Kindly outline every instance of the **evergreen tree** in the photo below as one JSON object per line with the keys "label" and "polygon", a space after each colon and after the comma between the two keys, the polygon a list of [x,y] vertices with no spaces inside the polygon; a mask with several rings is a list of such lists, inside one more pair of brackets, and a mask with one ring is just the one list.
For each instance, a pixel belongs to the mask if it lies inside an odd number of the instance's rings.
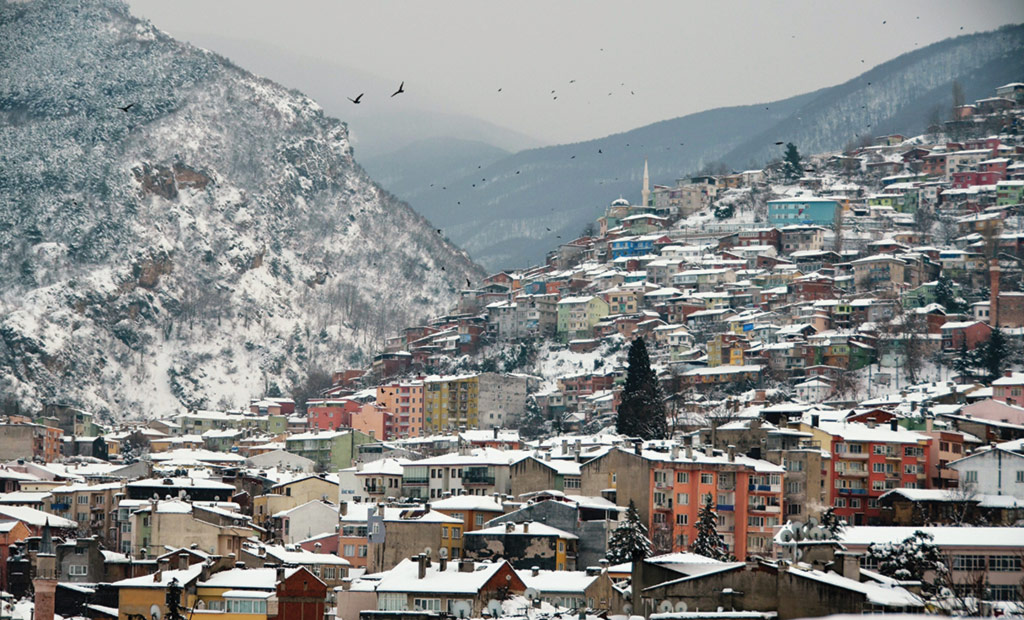
{"label": "evergreen tree", "polygon": [[[921,581],[924,590],[930,594],[935,593],[944,581],[947,574],[947,567],[939,548],[931,542],[934,538],[929,534],[918,530],[912,535],[899,543],[870,544],[866,555],[877,564],[879,573],[898,580]],[[924,580],[925,573],[933,572],[934,580],[930,583]]]}
{"label": "evergreen tree", "polygon": [[526,439],[531,440],[541,438],[546,432],[546,419],[533,396],[529,396],[526,401],[525,410],[519,429],[522,436]]}
{"label": "evergreen tree", "polygon": [[626,513],[624,521],[614,530],[608,543],[607,559],[614,564],[638,561],[648,557],[652,552],[652,544],[647,535],[648,531],[646,526],[641,522],[633,500],[630,500]]}
{"label": "evergreen tree", "polygon": [[940,275],[937,281],[935,292],[935,302],[942,306],[949,313],[961,313],[966,311],[966,305],[964,301],[959,298],[954,287],[952,280],[944,275]]}
{"label": "evergreen tree", "polygon": [[828,507],[821,517],[820,526],[828,532],[831,539],[838,540],[846,524],[835,514],[833,507]]}
{"label": "evergreen tree", "polygon": [[993,327],[987,341],[979,346],[977,354],[977,366],[987,374],[987,380],[992,381],[1000,377],[1009,362],[1008,357],[1009,353],[1006,338],[998,327]]}
{"label": "evergreen tree", "polygon": [[717,515],[713,508],[710,494],[699,511],[697,527],[697,535],[690,547],[690,552],[721,561],[727,561],[730,557],[725,547],[724,539],[717,531]]}
{"label": "evergreen tree", "polygon": [[618,433],[643,439],[662,439],[667,436],[668,430],[663,400],[657,377],[651,368],[645,342],[642,337],[638,337],[631,345],[628,355],[628,372],[617,414],[616,429]]}
{"label": "evergreen tree", "polygon": [[974,357],[973,353],[967,349],[966,342],[962,340],[957,356],[953,361],[953,368],[962,379],[973,378],[974,374]]}
{"label": "evergreen tree", "polygon": [[799,179],[803,176],[803,169],[801,157],[796,146],[792,143],[786,144],[786,151],[783,160],[783,166],[782,171],[785,178],[791,181]]}

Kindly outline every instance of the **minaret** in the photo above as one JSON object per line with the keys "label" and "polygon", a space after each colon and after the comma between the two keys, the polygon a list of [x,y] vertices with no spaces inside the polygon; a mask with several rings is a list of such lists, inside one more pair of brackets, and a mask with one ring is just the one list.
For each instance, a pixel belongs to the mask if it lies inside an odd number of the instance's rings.
{"label": "minaret", "polygon": [[641,206],[646,207],[649,205],[649,199],[650,195],[648,165],[646,157],[644,166],[642,196]]}

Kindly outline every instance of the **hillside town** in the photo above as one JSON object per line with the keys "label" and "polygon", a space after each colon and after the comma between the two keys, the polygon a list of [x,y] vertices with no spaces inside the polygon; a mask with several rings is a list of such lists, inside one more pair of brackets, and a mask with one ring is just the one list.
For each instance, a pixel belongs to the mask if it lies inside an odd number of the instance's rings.
{"label": "hillside town", "polygon": [[780,141],[779,159],[763,169],[705,173],[658,185],[645,163],[639,196],[614,198],[588,230],[550,251],[543,266],[497,272],[461,290],[458,305],[389,338],[366,368],[337,367],[322,382],[299,391],[272,384],[238,410],[169,410],[163,419],[102,419],[70,402],[52,401],[40,411],[9,411],[0,421],[0,618],[126,620],[224,616],[225,620],[404,620],[447,617],[792,619],[842,613],[1024,615],[1024,83],[1010,83],[974,103],[958,105],[926,134],[854,140],[843,152],[805,155]]}

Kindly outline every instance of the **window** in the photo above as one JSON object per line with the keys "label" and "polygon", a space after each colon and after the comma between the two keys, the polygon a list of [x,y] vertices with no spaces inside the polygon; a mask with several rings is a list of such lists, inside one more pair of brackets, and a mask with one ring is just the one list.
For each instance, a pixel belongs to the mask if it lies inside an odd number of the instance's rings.
{"label": "window", "polygon": [[84,505],[88,504],[89,499],[87,495],[78,495],[77,498],[76,503],[80,505]]}
{"label": "window", "polygon": [[654,480],[656,484],[663,484],[667,483],[668,477],[668,472],[663,470],[656,470],[654,473]]}
{"label": "window", "polygon": [[682,471],[676,473],[676,482],[682,484],[688,484],[689,480],[688,472]]}
{"label": "window", "polygon": [[236,599],[227,599],[227,606],[229,613],[250,614],[266,614],[266,600]]}
{"label": "window", "polygon": [[455,519],[457,519],[461,521],[464,521],[464,517],[463,513],[457,512],[453,512],[450,516]]}
{"label": "window", "polygon": [[665,515],[666,514],[658,512],[660,513],[655,513],[652,518],[654,523],[665,523],[666,521]]}
{"label": "window", "polygon": [[965,476],[964,481],[967,483],[977,483],[977,470],[969,470],[965,472]]}
{"label": "window", "polygon": [[205,601],[207,609],[214,611],[224,611],[224,601],[220,600],[208,600],[210,601]]}
{"label": "window", "polygon": [[559,540],[558,545],[558,552],[560,553],[564,553],[565,549],[565,542],[561,540]]}
{"label": "window", "polygon": [[460,539],[461,537],[461,528],[457,527],[453,527],[455,528],[452,528],[452,539]]}
{"label": "window", "polygon": [[1018,470],[1016,473],[1016,482],[1019,483],[1024,483],[1024,470]]}
{"label": "window", "polygon": [[683,526],[688,525],[688,514],[682,513],[676,515],[676,525],[681,525]]}
{"label": "window", "polygon": [[484,522],[484,516],[480,514],[476,514],[478,515],[475,515],[475,523],[477,527],[479,527],[483,526]]}
{"label": "window", "polygon": [[367,552],[368,548],[367,545],[359,545],[358,548],[358,557],[361,558],[367,557]]}
{"label": "window", "polygon": [[997,601],[1018,601],[1017,586],[1013,584],[990,584],[987,588],[990,594],[990,600]]}
{"label": "window", "polygon": [[336,568],[332,566],[323,566],[322,576],[326,579],[335,579],[336,572]]}
{"label": "window", "polygon": [[700,480],[701,484],[714,484],[714,473],[701,473]]}
{"label": "window", "polygon": [[564,489],[579,489],[581,486],[581,482],[580,478],[570,477],[572,478],[564,478]]}
{"label": "window", "polygon": [[803,492],[803,483],[796,481],[790,481],[786,483],[786,494],[798,494]]}
{"label": "window", "polygon": [[84,576],[88,575],[88,565],[69,565],[69,576]]}
{"label": "window", "polygon": [[413,609],[419,612],[437,612],[441,611],[441,602],[440,598],[413,598]]}
{"label": "window", "polygon": [[970,571],[984,571],[986,566],[986,556],[982,555],[956,555],[953,559],[953,570]]}
{"label": "window", "polygon": [[343,547],[343,555],[347,557],[355,557],[355,544],[345,544]]}
{"label": "window", "polygon": [[689,494],[685,493],[677,493],[677,504],[682,506],[689,505]]}
{"label": "window", "polygon": [[995,555],[989,557],[989,570],[995,572],[1017,572],[1021,571],[1021,557],[1008,555]]}
{"label": "window", "polygon": [[834,505],[839,508],[845,508],[846,506],[846,499],[844,498],[835,498]]}
{"label": "window", "polygon": [[761,516],[748,516],[748,527],[755,527],[759,528],[764,527],[765,518]]}

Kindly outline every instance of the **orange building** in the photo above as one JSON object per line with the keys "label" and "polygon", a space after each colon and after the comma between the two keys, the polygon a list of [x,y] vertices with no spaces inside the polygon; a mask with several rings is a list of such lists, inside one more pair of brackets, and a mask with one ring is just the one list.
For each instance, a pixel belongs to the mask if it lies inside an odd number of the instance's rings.
{"label": "orange building", "polygon": [[656,548],[686,551],[695,540],[701,507],[710,498],[718,518],[718,533],[722,535],[728,551],[741,561],[750,555],[771,553],[773,535],[782,524],[783,506],[783,468],[767,461],[707,449],[703,451],[675,446],[668,452],[645,451],[644,456],[652,461],[651,475],[650,533]]}
{"label": "orange building", "polygon": [[377,386],[377,404],[395,415],[393,422],[396,436],[401,437],[413,437],[422,435],[423,425],[424,385],[422,381],[398,382]]}
{"label": "orange building", "polygon": [[361,406],[359,410],[351,416],[351,427],[381,441],[391,439],[395,437],[394,425],[393,420],[395,416],[389,411],[379,405],[372,403],[368,403]]}

